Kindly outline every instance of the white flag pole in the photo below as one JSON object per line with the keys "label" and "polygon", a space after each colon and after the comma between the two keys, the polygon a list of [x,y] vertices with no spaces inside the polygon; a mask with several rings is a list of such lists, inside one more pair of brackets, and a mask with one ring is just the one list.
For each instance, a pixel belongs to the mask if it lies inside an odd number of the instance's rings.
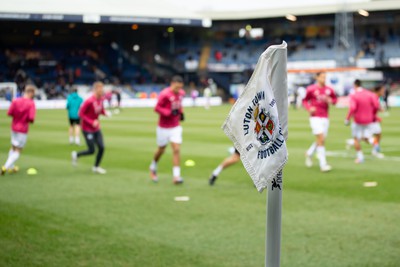
{"label": "white flag pole", "polygon": [[[282,205],[283,175],[281,170],[273,181],[272,184],[267,187],[267,212],[266,235],[266,252],[265,267],[280,267],[281,241],[281,231],[282,209]],[[273,67],[269,69],[268,76],[271,82],[273,91],[277,102],[278,111],[283,134],[286,141],[288,136],[288,118],[287,114],[288,110],[287,85],[287,46],[285,42],[283,42],[281,49],[277,50],[274,58],[271,59]]]}
{"label": "white flag pole", "polygon": [[281,228],[282,206],[282,171],[278,173],[278,174],[275,180],[272,185],[267,187],[267,205],[266,240],[266,250],[265,267],[279,267],[280,265],[281,236]]}
{"label": "white flag pole", "polygon": [[[265,52],[261,55],[253,73],[243,92],[232,108],[223,125],[224,132],[233,142],[240,155],[243,164],[253,181],[258,191],[268,188],[266,243],[266,258],[265,263],[267,267],[280,267],[281,222],[282,200],[282,170],[288,158],[286,143],[288,132],[288,106],[287,83],[287,45],[284,41],[282,44],[268,47]],[[272,143],[265,147],[267,140]]]}

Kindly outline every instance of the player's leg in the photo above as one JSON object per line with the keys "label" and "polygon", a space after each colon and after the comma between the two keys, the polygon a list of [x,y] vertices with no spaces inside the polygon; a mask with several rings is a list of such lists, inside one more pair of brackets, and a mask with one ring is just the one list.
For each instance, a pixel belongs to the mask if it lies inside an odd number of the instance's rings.
{"label": "player's leg", "polygon": [[163,154],[164,154],[166,147],[167,146],[158,146],[154,154],[153,159],[149,167],[150,173],[150,177],[154,182],[158,182],[158,178],[157,173],[158,162]]}
{"label": "player's leg", "polygon": [[306,152],[305,157],[306,157],[305,164],[308,167],[312,167],[313,163],[312,161],[312,157],[314,154],[316,150],[317,145],[316,142],[313,142],[309,148]]}
{"label": "player's leg", "polygon": [[371,133],[373,133],[372,143],[373,147],[372,151],[372,155],[379,158],[383,158],[384,156],[384,154],[380,153],[380,146],[381,136],[382,130],[379,122],[376,122],[372,124],[370,128],[371,129]]}
{"label": "player's leg", "polygon": [[166,147],[167,146],[158,146],[154,154],[153,160],[154,164],[156,164],[154,167],[156,168],[158,166],[156,166],[159,160],[160,160],[162,155],[164,154]]}
{"label": "player's leg", "polygon": [[359,139],[358,138],[354,138],[354,147],[356,151],[356,156],[355,163],[360,164],[358,163],[363,163],[364,161],[364,157],[361,147],[361,143]]}
{"label": "player's leg", "polygon": [[77,122],[74,126],[75,143],[76,145],[80,145],[80,125],[78,120]]}
{"label": "player's leg", "polygon": [[180,126],[174,127],[176,128],[171,129],[170,138],[171,146],[173,154],[173,183],[175,184],[179,184],[183,183],[183,180],[181,176],[180,161],[180,147],[182,143],[182,127]]}
{"label": "player's leg", "polygon": [[16,172],[18,171],[18,167],[14,166],[15,162],[17,161],[20,156],[22,150],[23,149],[18,147],[12,146],[9,152],[8,158],[7,159],[4,165],[1,169],[1,175],[4,175],[6,171],[12,172]]}
{"label": "player's leg", "polygon": [[359,125],[354,123],[353,131],[354,143],[354,147],[356,152],[356,156],[355,163],[359,164],[364,162],[364,157],[361,146],[361,142],[364,137],[363,133],[363,129],[364,130],[362,125]]}
{"label": "player's leg", "polygon": [[319,135],[315,135],[316,139],[316,144],[317,158],[318,158],[321,171],[326,172],[324,171],[328,171],[331,169],[330,167],[327,163],[326,157],[325,142],[325,138],[324,134],[317,134]]}
{"label": "player's leg", "polygon": [[377,133],[374,135],[373,142],[373,152],[375,152],[379,153],[381,149],[380,149],[381,133]]}
{"label": "player's leg", "polygon": [[232,165],[236,163],[240,160],[240,155],[238,151],[236,149],[235,152],[231,155],[223,160],[213,172],[210,178],[209,179],[209,184],[213,186],[218,176],[222,171],[223,170]]}
{"label": "player's leg", "polygon": [[10,165],[10,162],[13,156],[14,151],[14,147],[12,145],[11,148],[10,148],[6,162],[2,166],[1,171],[1,175],[4,175],[6,172],[7,171],[7,167],[5,167]]}
{"label": "player's leg", "polygon": [[8,170],[12,172],[17,171],[18,171],[18,168],[14,166],[15,162],[17,161],[20,156],[21,152],[27,141],[27,134],[23,133],[13,132],[12,130],[11,135],[11,144],[12,146],[9,152],[8,157],[4,165],[1,169],[1,174],[4,175],[4,173]]}
{"label": "player's leg", "polygon": [[[312,167],[313,164],[312,159],[317,147],[317,143],[314,141],[308,149],[305,154],[305,165],[308,167]],[[314,134],[322,132],[322,130],[321,130],[318,122],[318,118],[312,117],[309,120],[310,126],[313,134]]]}
{"label": "player's leg", "polygon": [[70,126],[69,127],[69,143],[72,144],[74,143],[74,124],[72,119],[69,119]]}
{"label": "player's leg", "polygon": [[91,155],[95,153],[95,148],[94,133],[85,132],[85,131],[83,132],[84,136],[87,146],[87,150],[81,151],[80,151],[77,153],[77,157],[85,156],[87,155]]}
{"label": "player's leg", "polygon": [[101,130],[99,130],[93,134],[94,140],[95,143],[98,149],[95,161],[95,164],[93,168],[93,172],[101,174],[105,174],[106,172],[106,170],[100,167],[100,165],[104,152],[105,149],[104,142]]}
{"label": "player's leg", "polygon": [[157,148],[154,154],[153,158],[149,167],[150,173],[150,178],[151,178],[153,182],[158,182],[157,169],[158,162],[161,158],[165,151],[166,147],[167,143],[168,144],[169,131],[170,130],[159,127],[157,127],[156,134],[157,144]]}
{"label": "player's leg", "polygon": [[317,156],[319,161],[320,169],[323,172],[327,172],[331,170],[333,168],[327,163],[326,156],[325,141],[328,133],[329,125],[329,120],[326,118],[319,118],[319,126],[318,131],[315,131],[316,141],[316,146]]}
{"label": "player's leg", "polygon": [[119,109],[121,106],[121,96],[119,92],[117,95],[117,108]]}
{"label": "player's leg", "polygon": [[180,144],[171,142],[171,146],[173,154],[173,160],[172,158],[173,164],[173,182],[174,184],[178,184],[183,183],[183,179],[181,178],[180,159]]}
{"label": "player's leg", "polygon": [[83,131],[83,133],[87,146],[87,150],[79,151],[80,152],[72,151],[71,155],[72,157],[72,164],[75,165],[77,164],[77,159],[82,156],[85,156],[94,154],[95,150],[95,146],[94,137],[93,133],[91,133]]}

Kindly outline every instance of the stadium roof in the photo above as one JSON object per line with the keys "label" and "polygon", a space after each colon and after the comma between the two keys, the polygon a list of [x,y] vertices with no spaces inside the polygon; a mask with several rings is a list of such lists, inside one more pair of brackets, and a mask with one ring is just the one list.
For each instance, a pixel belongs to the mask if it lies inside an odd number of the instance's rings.
{"label": "stadium roof", "polygon": [[125,16],[147,18],[207,19],[218,20],[241,19],[263,18],[284,16],[288,14],[299,15],[306,15],[330,13],[335,13],[341,10],[345,7],[347,11],[355,11],[362,8],[369,11],[382,10],[400,9],[399,0],[297,0],[275,1],[269,0],[247,0],[243,1],[227,0],[140,0],[73,0],[65,1],[43,0],[11,0],[11,1],[0,1],[0,13],[43,14],[94,15],[119,16]]}
{"label": "stadium roof", "polygon": [[[310,15],[335,13],[345,10],[351,12],[361,9],[372,11],[400,9],[400,0],[288,0],[284,1],[268,0],[247,0],[243,1],[215,0],[202,0],[195,4],[200,7],[196,11],[204,17],[208,17],[215,20],[243,19],[277,17],[284,17],[288,14],[297,15]],[[181,0],[168,0],[177,3]]]}

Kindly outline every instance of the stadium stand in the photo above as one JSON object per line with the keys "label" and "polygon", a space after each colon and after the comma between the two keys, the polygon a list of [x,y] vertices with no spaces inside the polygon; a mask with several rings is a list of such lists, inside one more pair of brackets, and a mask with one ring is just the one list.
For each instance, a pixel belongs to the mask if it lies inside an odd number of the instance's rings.
{"label": "stadium stand", "polygon": [[[247,70],[251,70],[266,47],[284,40],[288,43],[288,61],[292,63],[302,62],[334,61],[337,51],[335,51],[335,14],[306,16],[302,17],[300,22],[294,23],[282,18],[257,19],[244,21],[216,21],[211,28],[190,27],[180,26],[169,32],[162,26],[142,26],[137,30],[133,30],[131,25],[121,25],[117,27],[105,24],[96,25],[73,23],[11,22],[4,25],[0,31],[2,38],[0,48],[0,82],[16,82],[20,90],[26,82],[32,82],[42,89],[48,99],[64,98],[71,86],[75,84],[89,84],[96,80],[101,80],[113,85],[123,85],[128,96],[137,97],[137,91],[149,95],[160,90],[166,83],[167,77],[174,73],[183,74],[187,82],[194,82],[195,86],[201,89],[207,85],[200,81],[211,77],[217,82],[218,86],[228,93],[230,84],[236,80],[245,81],[249,77]],[[391,79],[398,80],[397,67],[389,64],[393,59],[400,58],[400,24],[395,11],[382,11],[372,13],[368,19],[354,15],[354,58],[354,62],[368,62],[368,68],[382,68]],[[265,35],[250,39],[248,32],[240,38],[238,32],[248,26],[263,29]],[[138,52],[131,48],[134,43],[137,47]]]}

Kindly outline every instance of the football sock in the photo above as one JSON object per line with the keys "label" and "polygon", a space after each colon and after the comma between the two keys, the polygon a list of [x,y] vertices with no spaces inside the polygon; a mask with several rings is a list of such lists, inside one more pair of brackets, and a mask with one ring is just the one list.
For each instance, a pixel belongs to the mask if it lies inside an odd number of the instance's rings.
{"label": "football sock", "polygon": [[307,156],[311,157],[314,153],[316,148],[317,147],[315,142],[314,142],[307,151],[307,153],[306,151]]}
{"label": "football sock", "polygon": [[325,166],[326,165],[327,165],[326,157],[325,152],[325,147],[323,146],[317,146],[316,151],[317,149],[317,155],[319,160],[320,166],[321,167]]}
{"label": "football sock", "polygon": [[180,167],[178,166],[174,166],[173,169],[173,176],[176,177],[180,177]]}
{"label": "football sock", "polygon": [[215,176],[218,176],[221,172],[223,169],[223,168],[220,164],[213,172],[212,174]]}
{"label": "football sock", "polygon": [[373,151],[378,152],[380,152],[380,148],[379,144],[375,144],[373,147]]}
{"label": "football sock", "polygon": [[20,153],[16,151],[11,151],[13,152],[9,153],[9,156],[4,166],[5,166],[6,170],[7,169],[11,168],[19,157],[20,155]]}
{"label": "football sock", "polygon": [[80,142],[80,137],[78,136],[76,137],[75,138],[75,144],[78,144],[79,146]]}
{"label": "football sock", "polygon": [[156,161],[153,160],[150,165],[150,169],[156,171],[157,169],[157,165]]}
{"label": "football sock", "polygon": [[[9,157],[12,155],[13,151],[14,150],[10,149],[8,154],[8,158]],[[14,164],[10,164],[12,165],[8,167],[10,168],[13,168],[14,166]]]}
{"label": "football sock", "polygon": [[72,143],[74,142],[74,140],[73,136],[69,136],[69,142]]}
{"label": "football sock", "polygon": [[357,151],[357,159],[362,162],[363,160],[364,162],[364,156],[362,151],[360,150],[361,151]]}

